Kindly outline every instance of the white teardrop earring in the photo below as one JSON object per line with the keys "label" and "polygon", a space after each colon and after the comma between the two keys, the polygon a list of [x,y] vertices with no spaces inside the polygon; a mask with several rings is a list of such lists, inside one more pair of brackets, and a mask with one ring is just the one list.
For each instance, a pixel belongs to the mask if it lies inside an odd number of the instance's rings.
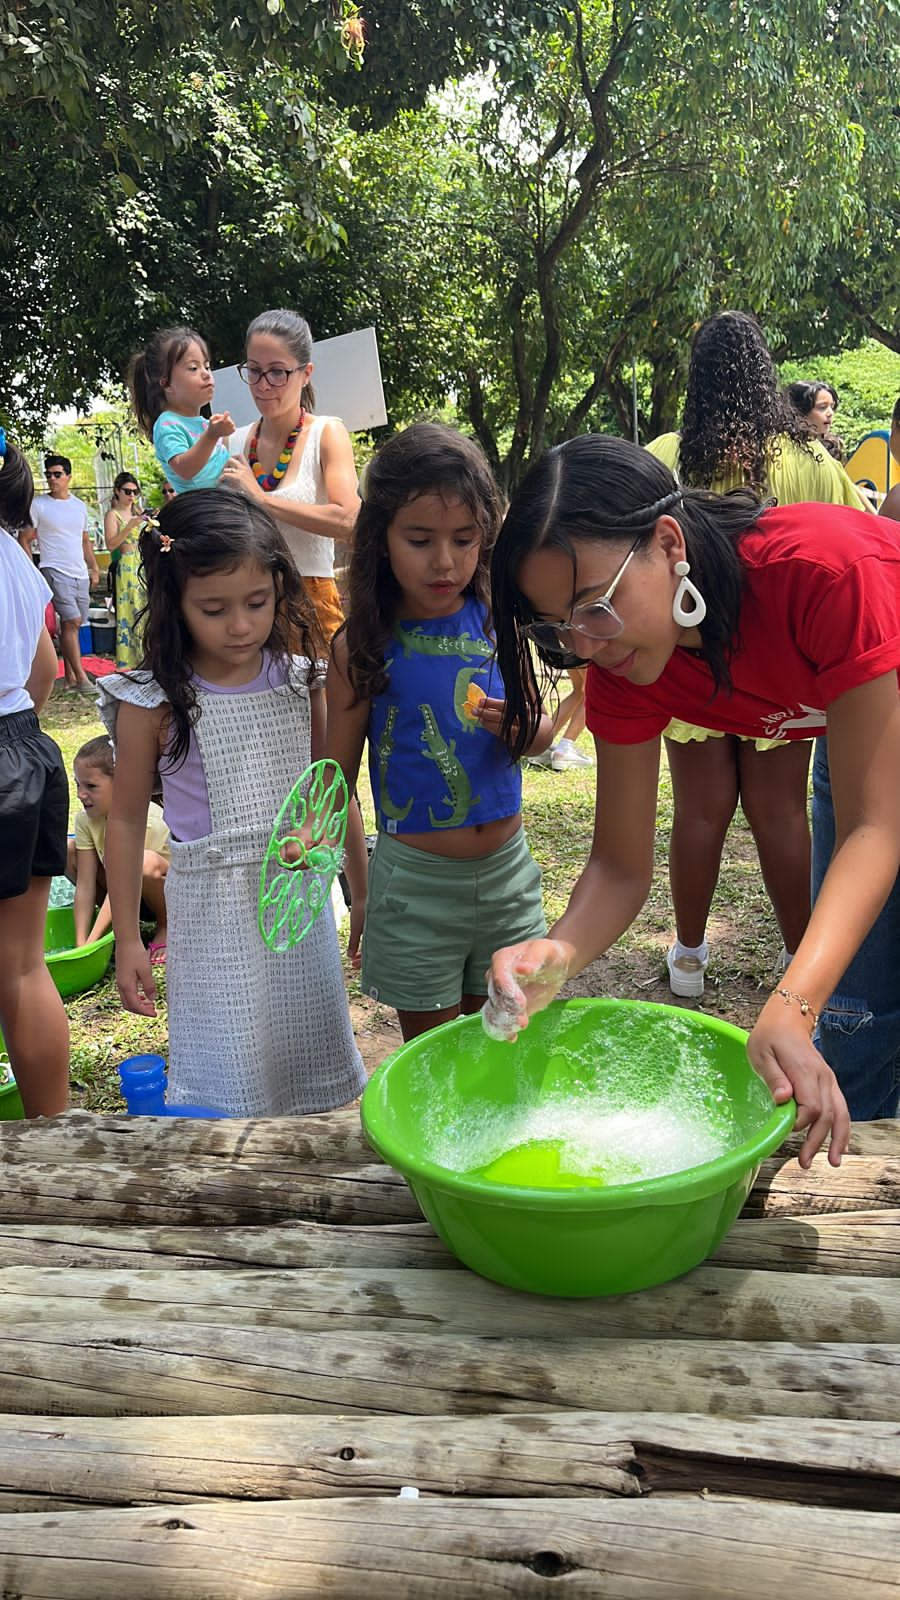
{"label": "white teardrop earring", "polygon": [[[672,610],[673,620],[681,626],[686,627],[698,626],[706,617],[707,607],[704,597],[694,584],[689,580],[690,565],[685,559],[675,562],[674,571],[680,580],[673,599]],[[686,610],[684,606],[685,597],[691,597],[692,609]]]}

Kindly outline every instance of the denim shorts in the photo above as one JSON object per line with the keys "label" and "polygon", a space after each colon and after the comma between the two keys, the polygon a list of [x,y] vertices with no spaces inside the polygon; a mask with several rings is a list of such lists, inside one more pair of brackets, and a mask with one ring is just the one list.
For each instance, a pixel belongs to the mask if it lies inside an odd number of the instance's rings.
{"label": "denim shorts", "polygon": [[54,608],[61,621],[77,621],[82,624],[87,622],[90,605],[90,581],[86,570],[83,577],[75,577],[42,567],[40,572],[52,590]]}
{"label": "denim shorts", "polygon": [[[836,1075],[855,1120],[871,1120],[897,1116],[900,1103],[900,879],[899,875],[883,909],[823,1010],[815,1041]],[[835,827],[825,737],[817,741],[813,767],[812,856],[813,899],[817,896],[834,849]]]}
{"label": "denim shorts", "polygon": [[523,828],[489,856],[469,861],[425,853],[385,834],[379,834],[372,860],[363,944],[361,986],[371,997],[404,1011],[431,1011],[457,1006],[463,994],[487,994],[486,971],[496,949],[546,932],[541,896],[541,872],[530,853]]}

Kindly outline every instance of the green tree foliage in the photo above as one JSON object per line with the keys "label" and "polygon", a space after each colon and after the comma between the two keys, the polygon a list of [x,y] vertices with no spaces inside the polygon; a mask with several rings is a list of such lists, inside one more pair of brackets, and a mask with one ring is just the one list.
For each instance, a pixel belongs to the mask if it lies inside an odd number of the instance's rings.
{"label": "green tree foliage", "polygon": [[[364,8],[368,39],[361,71],[347,69],[338,18],[320,0],[243,10],[236,44],[213,0],[186,16],[115,9],[117,34],[104,0],[90,0],[115,38],[91,34],[100,54],[91,96],[41,90],[20,109],[10,144],[0,251],[15,258],[0,410],[36,424],[52,402],[85,398],[162,321],[189,319],[209,336],[216,361],[237,359],[247,318],[268,303],[300,305],[320,338],[371,321],[377,325],[394,418],[454,400],[508,483],[544,445],[591,425],[630,429],[631,361],[636,360],[643,437],[673,422],[691,331],[708,311],[734,303],[759,312],[779,355],[832,351],[869,335],[890,341],[896,322],[896,137],[886,88],[897,71],[890,45],[899,0],[774,0],[764,8],[736,1],[560,0],[556,10],[518,0],[375,0]],[[471,68],[477,76],[425,103],[429,86]]]}

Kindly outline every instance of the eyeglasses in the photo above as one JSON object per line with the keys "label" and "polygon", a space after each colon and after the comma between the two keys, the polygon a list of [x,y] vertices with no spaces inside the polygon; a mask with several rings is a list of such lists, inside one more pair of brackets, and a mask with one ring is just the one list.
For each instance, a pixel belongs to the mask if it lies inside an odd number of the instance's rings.
{"label": "eyeglasses", "polygon": [[575,607],[567,623],[529,623],[520,626],[520,633],[545,649],[552,651],[568,650],[571,636],[577,633],[596,640],[607,640],[617,637],[624,630],[624,624],[611,603],[612,597],[640,542],[640,535],[631,548],[604,595],[597,600]]}
{"label": "eyeglasses", "polygon": [[138,488],[123,486],[119,491],[120,494],[124,494],[130,496],[136,496],[139,492]]}
{"label": "eyeglasses", "polygon": [[63,469],[46,469],[45,475],[48,479],[53,478],[59,478],[67,476],[67,475]]}
{"label": "eyeglasses", "polygon": [[256,386],[264,381],[272,388],[278,389],[286,385],[289,377],[294,373],[303,369],[298,366],[290,369],[278,366],[274,366],[264,370],[248,364],[241,364],[237,369],[240,378],[250,386]]}

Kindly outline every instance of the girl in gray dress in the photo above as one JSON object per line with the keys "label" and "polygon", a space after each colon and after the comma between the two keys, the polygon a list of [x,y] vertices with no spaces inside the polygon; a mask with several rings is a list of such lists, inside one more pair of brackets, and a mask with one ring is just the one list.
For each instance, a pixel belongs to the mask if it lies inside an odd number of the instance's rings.
{"label": "girl in gray dress", "polygon": [[[172,833],[172,859],[165,890],[168,912],[169,1103],[209,1105],[240,1117],[323,1111],[352,1100],[365,1084],[364,1070],[353,1038],[333,918],[327,906],[303,942],[280,954],[267,949],[256,928],[260,864],[280,805],[306,766],[324,750],[324,704],[311,607],[282,537],[266,510],[231,489],[211,489],[175,498],[140,538],[148,595],[143,670],[105,678],[102,713],[117,742],[116,778],[107,831],[107,872],[115,931],[118,987],[127,1009],[153,1015],[155,984],[138,925],[143,828],[157,770],[162,782],[164,815]],[[303,655],[288,654],[288,635],[301,640]]]}

